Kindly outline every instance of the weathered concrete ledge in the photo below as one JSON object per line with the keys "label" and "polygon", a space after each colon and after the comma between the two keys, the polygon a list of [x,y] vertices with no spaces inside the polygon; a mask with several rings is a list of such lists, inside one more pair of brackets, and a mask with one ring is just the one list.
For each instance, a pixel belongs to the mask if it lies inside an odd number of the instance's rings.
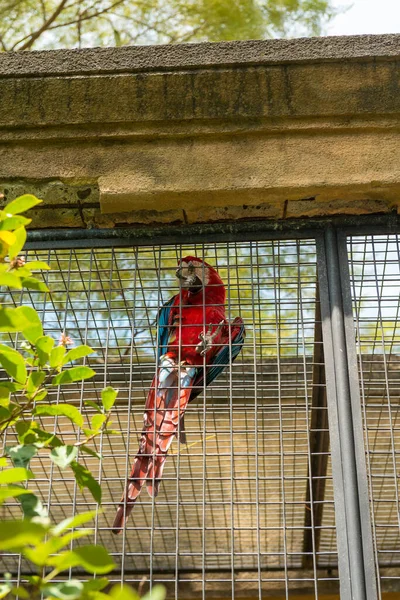
{"label": "weathered concrete ledge", "polygon": [[0,62],[0,75],[12,77],[21,76],[75,75],[107,73],[141,72],[194,68],[245,66],[265,64],[333,61],[343,59],[372,59],[383,60],[400,55],[400,37],[396,33],[382,36],[372,35],[309,38],[280,40],[257,40],[233,42],[145,46],[131,46],[119,48],[100,48],[80,50],[70,50],[40,51],[2,54]]}
{"label": "weathered concrete ledge", "polygon": [[44,204],[37,212],[35,227],[108,227],[138,223],[182,223],[255,218],[278,219],[339,214],[383,213],[397,210],[400,200],[400,69],[400,35],[389,35],[143,47],[137,47],[0,54],[0,76],[2,96],[0,107],[0,189],[8,200],[28,190],[44,198]]}

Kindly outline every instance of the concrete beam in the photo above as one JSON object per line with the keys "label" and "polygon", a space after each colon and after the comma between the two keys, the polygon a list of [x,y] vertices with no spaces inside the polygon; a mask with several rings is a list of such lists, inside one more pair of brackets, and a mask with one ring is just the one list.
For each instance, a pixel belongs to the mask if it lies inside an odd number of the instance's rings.
{"label": "concrete beam", "polygon": [[137,47],[0,54],[0,78],[2,94],[0,109],[0,187],[8,200],[25,191],[33,191],[46,199],[34,226],[106,227],[136,223],[197,222],[251,218],[279,219],[309,216],[376,213],[398,210],[400,184],[399,79],[400,35],[387,35],[146,47]]}

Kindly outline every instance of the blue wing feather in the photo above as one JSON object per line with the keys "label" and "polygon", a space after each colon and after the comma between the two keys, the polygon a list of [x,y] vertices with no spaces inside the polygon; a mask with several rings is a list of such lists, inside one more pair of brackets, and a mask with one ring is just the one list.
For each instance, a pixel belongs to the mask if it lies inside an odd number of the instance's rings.
{"label": "blue wing feather", "polygon": [[167,352],[168,342],[169,337],[171,329],[169,326],[169,317],[171,309],[175,299],[174,295],[170,300],[163,305],[159,311],[158,316],[158,359]]}
{"label": "blue wing feather", "polygon": [[[244,324],[242,323],[240,329],[236,335],[231,341],[231,346],[224,345],[215,355],[211,365],[206,370],[206,387],[210,385],[231,362],[233,363],[241,351],[244,341]],[[199,369],[198,375],[193,384],[193,390],[190,398],[190,402],[203,391],[204,384],[203,369]]]}

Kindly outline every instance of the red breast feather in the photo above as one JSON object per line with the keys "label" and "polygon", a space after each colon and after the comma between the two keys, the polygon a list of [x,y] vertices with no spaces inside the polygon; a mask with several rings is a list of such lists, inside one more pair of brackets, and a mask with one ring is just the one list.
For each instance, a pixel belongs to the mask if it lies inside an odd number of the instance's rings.
{"label": "red breast feather", "polygon": [[[214,330],[222,321],[226,322],[225,309],[226,290],[223,282],[216,270],[207,263],[194,256],[188,256],[180,260],[179,264],[192,262],[196,269],[197,274],[205,285],[199,292],[193,293],[184,288],[176,297],[170,316],[170,324],[177,324],[175,338],[169,346],[167,350],[177,355],[180,344],[181,348],[180,361],[185,360],[191,364],[200,365],[204,364],[203,356],[196,352],[196,347],[200,341],[199,335],[207,328],[208,324],[212,324]],[[212,358],[218,349],[217,345],[207,353],[207,363]],[[220,340],[216,338],[214,344]]]}

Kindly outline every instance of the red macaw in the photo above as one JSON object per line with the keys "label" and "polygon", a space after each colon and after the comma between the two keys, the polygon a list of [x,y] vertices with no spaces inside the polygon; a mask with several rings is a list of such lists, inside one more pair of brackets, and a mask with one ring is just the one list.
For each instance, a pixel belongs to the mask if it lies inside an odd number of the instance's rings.
{"label": "red macaw", "polygon": [[204,388],[204,363],[205,367],[205,386],[209,385],[240,353],[244,341],[245,331],[243,321],[239,316],[229,325],[225,315],[225,305],[226,293],[224,284],[216,270],[205,262],[196,257],[189,256],[179,261],[176,274],[181,283],[181,292],[172,297],[161,309],[158,316],[158,368],[147,397],[144,415],[144,424],[137,453],[134,460],[130,476],[113,524],[113,533],[120,533],[145,482],[150,497],[157,496],[167,453],[175,435],[179,432],[181,443],[186,443],[183,418],[188,403],[199,395]]}

